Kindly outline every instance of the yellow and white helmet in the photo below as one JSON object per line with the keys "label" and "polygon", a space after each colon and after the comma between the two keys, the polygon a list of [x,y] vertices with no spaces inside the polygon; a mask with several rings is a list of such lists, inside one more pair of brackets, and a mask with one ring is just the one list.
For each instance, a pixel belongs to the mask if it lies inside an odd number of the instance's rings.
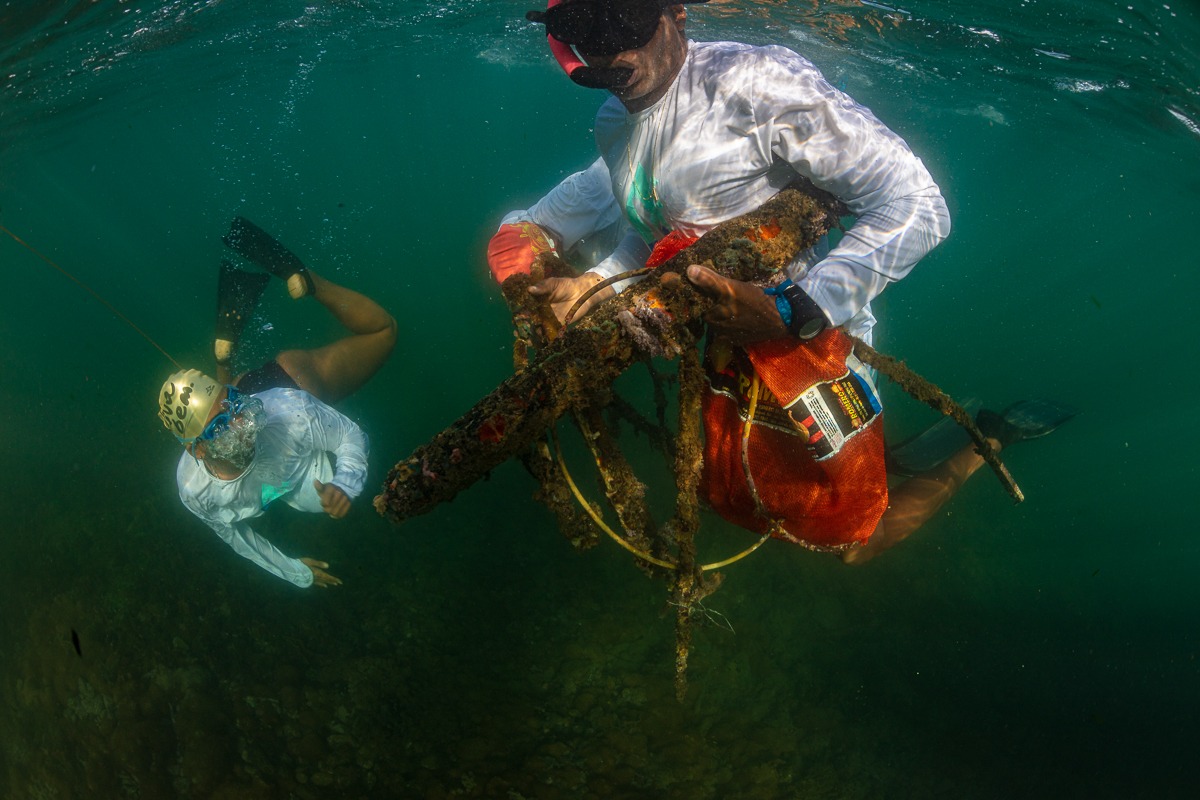
{"label": "yellow and white helmet", "polygon": [[184,443],[194,441],[204,429],[213,405],[221,394],[223,385],[196,369],[180,370],[171,375],[163,385],[159,397],[159,417],[167,429]]}

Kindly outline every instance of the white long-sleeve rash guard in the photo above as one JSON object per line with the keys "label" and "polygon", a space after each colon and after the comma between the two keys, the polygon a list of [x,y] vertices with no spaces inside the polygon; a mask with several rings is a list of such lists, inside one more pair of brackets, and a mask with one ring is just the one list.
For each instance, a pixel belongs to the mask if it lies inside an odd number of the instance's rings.
{"label": "white long-sleeve rash guard", "polygon": [[811,62],[780,46],[755,47],[731,42],[690,43],[684,66],[664,97],[645,111],[630,114],[614,96],[598,110],[595,129],[598,147],[611,175],[613,194],[636,232],[593,271],[607,277],[643,266],[635,255],[673,229],[698,236],[724,221],[756,209],[799,174],[843,201],[857,219],[832,252],[806,252],[789,267],[790,276],[823,310],[831,323],[865,335],[874,323],[868,303],[890,283],[904,277],[915,263],[950,233],[948,209],[932,176],[903,140],[878,120],[870,111],[830,85]]}
{"label": "white long-sleeve rash guard", "polygon": [[263,402],[266,420],[256,439],[256,455],[248,470],[234,480],[216,478],[193,456],[184,452],[177,469],[177,483],[183,504],[210,527],[238,553],[274,575],[301,587],[312,586],[312,571],[298,559],[289,558],[251,529],[248,520],[262,515],[269,504],[278,498],[300,511],[323,512],[313,480],[338,486],[352,500],[358,497],[365,485],[369,444],[366,434],[353,421],[304,391],[279,388],[264,391],[254,395]]}
{"label": "white long-sleeve rash guard", "polygon": [[622,251],[622,260],[634,263],[644,262],[650,253],[650,248],[637,237],[626,238],[629,227],[613,197],[610,177],[604,159],[597,158],[587,169],[570,175],[529,209],[511,211],[501,220],[501,225],[532,221],[552,236],[559,251],[572,263],[588,269],[608,258],[616,249]]}

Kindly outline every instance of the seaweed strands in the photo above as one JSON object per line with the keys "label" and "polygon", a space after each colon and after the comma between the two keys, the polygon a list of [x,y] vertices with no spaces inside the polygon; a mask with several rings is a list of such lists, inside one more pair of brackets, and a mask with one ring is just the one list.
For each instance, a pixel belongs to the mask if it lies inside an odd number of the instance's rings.
{"label": "seaweed strands", "polygon": [[676,513],[671,525],[676,543],[676,569],[671,577],[672,604],[676,611],[675,686],[677,699],[682,701],[687,691],[687,669],[691,643],[692,619],[700,610],[700,602],[718,587],[722,577],[718,574],[706,576],[696,562],[695,536],[699,527],[698,485],[703,456],[701,440],[701,402],[704,389],[704,375],[697,351],[694,347],[681,354],[679,369],[680,394],[677,448],[675,470],[677,489]]}

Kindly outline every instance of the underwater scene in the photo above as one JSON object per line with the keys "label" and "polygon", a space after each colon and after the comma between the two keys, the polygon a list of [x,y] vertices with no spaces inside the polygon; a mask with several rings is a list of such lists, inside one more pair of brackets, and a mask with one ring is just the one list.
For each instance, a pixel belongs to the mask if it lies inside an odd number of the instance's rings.
{"label": "underwater scene", "polygon": [[[875,344],[973,410],[1042,397],[1078,410],[1061,428],[1002,454],[1025,499],[1019,505],[985,466],[912,537],[861,566],[775,538],[719,570],[720,588],[689,607],[686,675],[677,674],[679,601],[670,577],[598,532],[565,537],[522,458],[507,458],[452,498],[396,524],[374,508],[390,473],[515,373],[513,317],[487,266],[488,243],[503,219],[596,159],[595,112],[610,94],[573,84],[553,60],[543,27],[524,18],[541,0],[110,0],[0,0],[0,506],[0,796],[14,800],[408,798],[763,800],[778,798],[1194,798],[1200,785],[1193,750],[1200,733],[1200,537],[1182,498],[1197,486],[1200,428],[1186,409],[1199,388],[1192,321],[1200,287],[1200,8],[1194,0],[911,0],[715,0],[686,6],[688,37],[790,47],[907,141],[941,187],[954,226],[948,238],[874,302]],[[395,348],[377,375],[337,406],[371,441],[365,487],[342,519],[272,504],[252,527],[287,556],[318,559],[342,585],[301,589],[244,559],[181,503],[175,477],[182,447],[158,420],[160,387],[180,367],[212,372],[220,264],[237,258],[223,240],[237,216],[254,221],[323,278],[368,296],[397,320]],[[234,371],[256,368],[281,351],[320,348],[345,334],[331,313],[272,278],[242,330]],[[675,515],[676,480],[647,427],[614,426],[656,525]],[[615,394],[647,420],[661,408],[673,436],[678,362],[659,358],[616,379]],[[617,528],[580,427],[568,414],[554,428],[581,496]],[[887,440],[898,443],[934,425],[939,415],[881,375]],[[707,508],[700,511],[695,560],[716,565],[759,541]]]}

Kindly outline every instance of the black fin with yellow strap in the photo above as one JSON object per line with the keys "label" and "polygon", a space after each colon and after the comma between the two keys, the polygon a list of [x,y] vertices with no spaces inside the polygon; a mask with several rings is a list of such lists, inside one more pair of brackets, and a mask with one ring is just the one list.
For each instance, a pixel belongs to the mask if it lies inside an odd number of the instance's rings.
{"label": "black fin with yellow strap", "polygon": [[232,348],[238,341],[249,318],[253,313],[271,276],[260,273],[253,273],[238,269],[228,261],[222,259],[218,282],[218,303],[215,336],[218,362],[228,361],[232,354]]}
{"label": "black fin with yellow strap", "polygon": [[273,275],[287,282],[290,295],[295,299],[315,293],[315,287],[311,276],[301,260],[277,240],[257,225],[244,217],[238,216],[232,220],[229,232],[223,239],[225,245],[240,255]]}

